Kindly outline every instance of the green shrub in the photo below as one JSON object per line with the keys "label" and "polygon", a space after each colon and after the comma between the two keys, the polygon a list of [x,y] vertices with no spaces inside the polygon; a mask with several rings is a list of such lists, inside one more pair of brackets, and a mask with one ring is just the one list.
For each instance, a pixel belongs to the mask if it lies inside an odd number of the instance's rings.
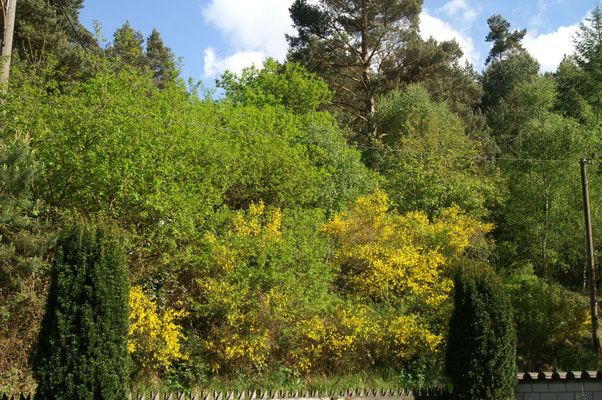
{"label": "green shrub", "polygon": [[516,380],[516,336],[512,326],[512,314],[510,301],[501,282],[489,267],[467,266],[457,272],[455,279],[454,311],[450,320],[449,339],[446,357],[446,371],[453,384],[454,399],[512,399]]}
{"label": "green shrub", "polygon": [[517,362],[520,369],[524,371],[549,370],[553,368],[561,370],[594,370],[599,368],[599,360],[591,349],[591,327],[589,309],[589,299],[585,295],[573,292],[559,285],[536,276],[531,265],[527,264],[521,267],[513,268],[504,280],[511,298],[518,342],[517,349]]}
{"label": "green shrub", "polygon": [[125,399],[127,395],[127,384],[129,365],[127,346],[128,324],[128,281],[123,252],[120,241],[112,230],[105,227],[93,227],[80,221],[67,226],[60,234],[53,262],[50,290],[34,359],[34,376],[38,383],[35,400],[116,399]]}

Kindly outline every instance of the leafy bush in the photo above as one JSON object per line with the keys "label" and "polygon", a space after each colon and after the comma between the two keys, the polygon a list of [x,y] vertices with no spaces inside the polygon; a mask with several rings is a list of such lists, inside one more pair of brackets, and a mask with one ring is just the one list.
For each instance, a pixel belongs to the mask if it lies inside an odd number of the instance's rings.
{"label": "leafy bush", "polygon": [[502,283],[490,267],[470,265],[458,270],[455,279],[454,310],[450,321],[448,346],[446,357],[446,371],[452,382],[454,397],[458,399],[484,399],[497,400],[512,398],[516,381],[516,336],[512,324],[512,314],[510,301]]}
{"label": "leafy bush", "polygon": [[323,218],[322,212],[283,212],[277,208],[266,208],[263,202],[251,204],[248,210],[237,212],[223,232],[217,231],[206,234],[205,240],[209,254],[206,264],[188,272],[187,290],[191,295],[190,300],[194,325],[200,328],[197,334],[202,337],[205,357],[214,372],[230,373],[238,370],[246,373],[267,371],[281,365],[293,368],[299,364],[294,355],[299,345],[295,333],[302,322],[325,313],[331,303],[332,296],[328,293],[332,279],[330,267],[322,261],[327,251],[324,239],[319,236],[315,228]]}
{"label": "leafy bush", "polygon": [[112,230],[106,227],[97,227],[78,221],[64,228],[59,238],[53,262],[50,290],[34,361],[34,375],[38,383],[35,399],[41,400],[106,399],[125,399],[127,395],[127,386],[129,363],[127,348],[128,322],[128,281],[122,245]]}
{"label": "leafy bush", "polygon": [[385,177],[383,186],[390,195],[395,207],[402,211],[420,210],[431,216],[439,210],[457,204],[469,215],[478,218],[486,218],[492,207],[501,201],[498,172],[483,166],[476,160],[484,151],[481,143],[466,135],[462,120],[449,109],[447,105],[433,101],[424,87],[413,84],[406,87],[403,91],[395,90],[379,98],[374,118],[379,134],[377,144],[390,151],[367,151],[366,162]]}
{"label": "leafy bush", "polygon": [[490,228],[465,215],[456,207],[442,211],[440,216],[431,220],[424,213],[416,211],[401,215],[390,209],[389,199],[382,191],[370,196],[359,197],[349,211],[337,214],[323,227],[323,231],[333,239],[336,251],[332,263],[338,271],[337,284],[339,293],[346,302],[335,315],[336,335],[326,332],[325,337],[330,338],[331,355],[327,359],[338,359],[340,367],[354,365],[361,369],[362,365],[371,364],[381,367],[405,366],[419,358],[439,354],[444,337],[451,285],[450,272],[468,248]]}
{"label": "leafy bush", "polygon": [[[598,368],[596,357],[589,349],[591,345],[591,322],[589,312],[589,300],[556,284],[537,277],[529,264],[521,269],[515,268],[506,279],[507,287],[511,296],[518,339],[517,352],[520,370],[548,370],[555,368],[562,370],[593,370]],[[591,356],[584,359],[581,348],[586,349]]]}
{"label": "leafy bush", "polygon": [[141,287],[135,286],[130,289],[129,301],[130,311],[130,324],[128,342],[128,349],[136,365],[137,372],[156,375],[165,370],[170,370],[174,360],[185,360],[189,357],[181,349],[181,341],[186,339],[180,326],[174,322],[184,315],[184,311],[177,311],[169,307],[161,313],[155,301],[146,296]]}

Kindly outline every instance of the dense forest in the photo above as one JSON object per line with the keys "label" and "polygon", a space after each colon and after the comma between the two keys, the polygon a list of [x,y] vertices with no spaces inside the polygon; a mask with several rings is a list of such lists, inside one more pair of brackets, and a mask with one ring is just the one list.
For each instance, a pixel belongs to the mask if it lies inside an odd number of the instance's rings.
{"label": "dense forest", "polygon": [[[83,0],[19,0],[9,85],[0,104],[0,392],[33,391],[31,364],[46,303],[57,236],[65,222],[75,218],[112,223],[124,238],[130,292],[129,373],[134,385],[173,388],[293,388],[347,386],[423,387],[445,383],[444,363],[454,295],[453,277],[462,266],[495,273],[509,294],[517,340],[517,365],[520,370],[594,370],[602,366],[592,347],[580,169],[579,159],[602,160],[602,10],[598,4],[577,31],[575,54],[567,55],[554,73],[541,74],[538,62],[521,46],[526,30],[513,30],[500,14],[487,19],[491,49],[483,72],[461,63],[462,51],[455,41],[422,40],[417,29],[422,0],[296,0],[289,11],[297,33],[287,37],[290,51],[284,63],[271,59],[238,75],[227,71],[218,80],[219,96],[181,78],[178,59],[155,29],[147,39],[127,21],[107,41],[100,31],[91,33],[78,21]],[[602,249],[602,172],[598,161],[589,165],[594,246]]]}

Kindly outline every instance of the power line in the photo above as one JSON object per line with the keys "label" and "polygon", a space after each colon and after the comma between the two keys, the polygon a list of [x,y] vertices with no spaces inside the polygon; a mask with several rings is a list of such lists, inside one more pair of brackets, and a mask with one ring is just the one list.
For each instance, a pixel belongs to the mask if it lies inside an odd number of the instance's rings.
{"label": "power line", "polygon": [[88,50],[84,44],[82,39],[70,18],[63,7],[60,3],[56,3],[68,21],[72,29],[76,36],[78,42],[83,49],[87,54],[89,54]]}
{"label": "power line", "polygon": [[133,114],[123,113],[129,117],[181,125],[190,126],[234,133],[239,133],[247,135],[256,135],[283,139],[287,140],[313,144],[333,145],[350,147],[357,149],[402,153],[409,153],[419,155],[427,155],[454,158],[473,160],[495,160],[510,161],[535,162],[579,163],[581,159],[547,159],[525,158],[498,157],[484,156],[472,156],[454,155],[431,152],[424,152],[408,149],[390,148],[357,144],[352,144],[341,142],[336,142],[299,138],[290,137],[280,134],[266,133],[254,131],[248,131],[225,127],[219,127],[160,118],[149,116],[142,116]]}
{"label": "power line", "polygon": [[[346,147],[355,149],[379,151],[383,152],[411,154],[422,156],[434,156],[455,159],[461,159],[477,161],[504,161],[540,163],[579,163],[582,159],[549,159],[529,158],[509,157],[454,155],[447,153],[441,153],[420,151],[408,149],[394,148],[337,142],[303,138],[298,138],[287,136],[277,133],[269,133],[253,131],[194,123],[145,115],[134,114],[118,111],[111,111],[117,114],[128,117],[143,120],[149,120],[171,124],[193,127],[231,133],[268,137],[282,139],[293,142]],[[55,102],[22,98],[21,102],[34,101],[39,103],[63,106],[62,104]],[[109,110],[97,110],[103,113],[109,113]],[[595,160],[589,160],[595,163]]]}

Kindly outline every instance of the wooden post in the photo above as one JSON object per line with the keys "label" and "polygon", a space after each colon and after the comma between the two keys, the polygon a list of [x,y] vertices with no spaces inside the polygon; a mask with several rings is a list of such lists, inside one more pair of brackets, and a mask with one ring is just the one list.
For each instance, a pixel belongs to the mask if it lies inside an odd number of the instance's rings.
{"label": "wooden post", "polygon": [[6,19],[3,34],[3,38],[1,56],[1,63],[2,65],[0,77],[0,93],[7,93],[8,87],[12,49],[15,16],[16,14],[16,4],[17,0],[8,0],[8,6]]}
{"label": "wooden post", "polygon": [[594,252],[592,232],[590,206],[588,184],[587,166],[588,162],[585,158],[579,161],[581,165],[582,187],[584,207],[585,224],[586,244],[588,266],[590,281],[590,308],[592,328],[592,337],[594,350],[599,354],[600,348],[600,344],[598,330],[598,311],[596,299],[595,263],[594,258]]}

